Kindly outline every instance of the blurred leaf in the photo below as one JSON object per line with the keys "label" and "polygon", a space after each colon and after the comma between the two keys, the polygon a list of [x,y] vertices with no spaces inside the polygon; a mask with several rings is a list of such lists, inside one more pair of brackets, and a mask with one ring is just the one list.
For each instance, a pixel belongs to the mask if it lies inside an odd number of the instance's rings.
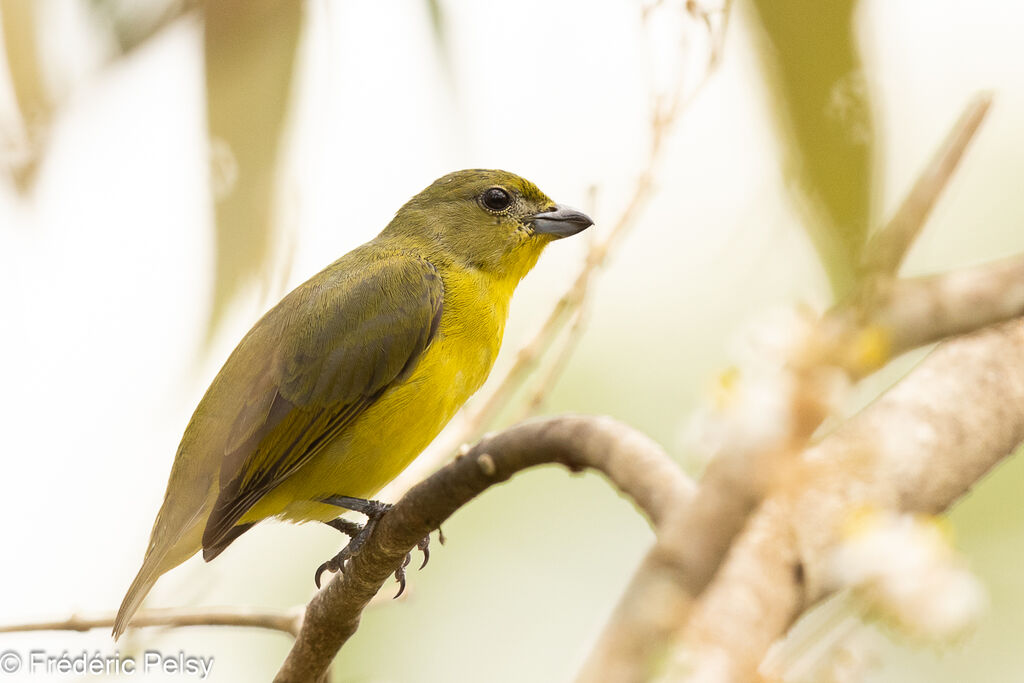
{"label": "blurred leaf", "polygon": [[860,254],[867,236],[870,214],[874,135],[867,89],[856,41],[854,18],[857,0],[752,0],[765,37],[763,55],[766,72],[773,78],[777,113],[789,139],[789,162],[812,211],[805,224],[826,270],[837,299],[847,293],[856,281]]}
{"label": "blurred leaf", "polygon": [[444,45],[447,43],[446,32],[446,24],[443,10],[440,4],[439,0],[426,0],[432,31],[435,41],[439,45]]}
{"label": "blurred leaf", "polygon": [[435,48],[449,89],[454,89],[455,82],[454,73],[454,65],[452,59],[447,29],[447,21],[444,9],[441,5],[440,0],[426,0],[428,15]]}
{"label": "blurred leaf", "polygon": [[207,104],[217,229],[215,285],[207,338],[212,337],[231,299],[249,282],[266,276],[274,232],[273,215],[276,170],[285,116],[287,111],[303,6],[299,0],[212,0],[205,5],[205,45]]}
{"label": "blurred leaf", "polygon": [[201,0],[149,0],[143,3],[136,0],[89,0],[88,5],[93,12],[94,17],[107,27],[117,44],[120,54],[125,55],[158,33],[165,27],[188,12],[198,8]]}
{"label": "blurred leaf", "polygon": [[7,65],[22,123],[22,131],[4,131],[4,136],[10,139],[11,150],[3,161],[7,165],[19,191],[27,192],[31,187],[46,138],[52,114],[53,104],[43,76],[38,49],[38,37],[36,23],[37,4],[29,0],[0,0],[0,11]]}
{"label": "blurred leaf", "polygon": [[[24,194],[31,189],[37,170],[45,153],[51,124],[56,111],[62,106],[63,93],[51,92],[44,77],[37,30],[39,2],[28,0],[0,0],[0,15],[2,19],[6,60],[22,124],[20,130],[0,130],[1,155],[0,162],[7,166],[17,189]],[[163,0],[144,2],[133,0],[89,0],[87,6],[92,10],[98,26],[106,28],[116,39],[121,56],[147,40],[179,17],[198,6],[200,0]]]}

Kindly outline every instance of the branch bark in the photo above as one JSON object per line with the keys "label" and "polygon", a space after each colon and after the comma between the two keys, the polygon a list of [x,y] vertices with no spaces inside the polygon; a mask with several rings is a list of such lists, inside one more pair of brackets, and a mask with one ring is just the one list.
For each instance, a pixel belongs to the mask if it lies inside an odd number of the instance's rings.
{"label": "branch bark", "polygon": [[901,383],[802,456],[801,486],[774,495],[763,503],[733,547],[725,564],[694,610],[683,640],[685,649],[697,654],[698,667],[714,664],[723,682],[751,680],[767,649],[804,610],[834,590],[827,566],[832,552],[841,540],[842,525],[855,510],[870,506],[897,512],[939,513],[949,507],[1024,440],[1024,322],[1017,320],[943,344]]}
{"label": "branch bark", "polygon": [[670,512],[691,496],[694,486],[658,445],[638,431],[607,417],[566,416],[526,422],[485,439],[411,490],[382,518],[373,534],[347,568],[309,602],[300,634],[275,679],[278,683],[316,680],[326,671],[338,651],[358,627],[362,610],[419,540],[437,528],[460,507],[491,486],[504,481],[525,468],[558,462],[573,471],[593,469],[603,473],[617,488],[634,501],[655,526],[662,524]]}
{"label": "branch bark", "polygon": [[974,331],[988,325],[1024,315],[1024,254],[945,274],[894,281],[873,314],[873,322],[887,332],[892,353],[896,354],[956,335]]}

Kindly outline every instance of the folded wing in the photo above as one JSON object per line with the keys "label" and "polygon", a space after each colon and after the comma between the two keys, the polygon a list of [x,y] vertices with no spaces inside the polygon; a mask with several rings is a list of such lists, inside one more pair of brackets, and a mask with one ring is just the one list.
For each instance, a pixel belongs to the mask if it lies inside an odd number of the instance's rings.
{"label": "folded wing", "polygon": [[431,263],[412,255],[395,255],[335,274],[328,270],[293,292],[276,308],[287,312],[287,318],[268,313],[239,346],[240,362],[245,362],[244,344],[274,349],[267,359],[249,357],[248,361],[265,363],[246,395],[238,397],[239,407],[228,436],[220,476],[220,491],[207,522],[202,538],[204,558],[211,560],[249,525],[238,525],[239,520],[262,497],[313,458],[389,388],[407,376],[437,333],[443,305],[443,284]]}

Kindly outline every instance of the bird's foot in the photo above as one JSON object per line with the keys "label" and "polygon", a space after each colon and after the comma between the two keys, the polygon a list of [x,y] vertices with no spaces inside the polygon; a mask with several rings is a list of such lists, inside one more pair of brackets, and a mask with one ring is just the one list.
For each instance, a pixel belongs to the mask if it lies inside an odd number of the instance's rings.
{"label": "bird's foot", "polygon": [[[400,585],[399,589],[393,599],[396,599],[402,595],[406,587],[406,567],[411,563],[412,557],[412,552],[406,554],[405,558],[395,572],[395,576],[396,580]],[[423,554],[423,561],[418,569],[422,569],[427,565],[430,555],[429,549],[430,541],[429,533],[417,543],[417,547]],[[444,541],[444,537],[439,527],[439,540],[443,545]]]}
{"label": "bird's foot", "polygon": [[[352,538],[349,542],[337,555],[320,565],[316,571],[314,579],[316,586],[320,588],[322,574],[326,571],[343,573],[348,560],[356,555],[372,533],[378,521],[392,506],[386,503],[343,496],[332,496],[322,501],[367,515],[367,522],[363,525],[341,518],[332,520],[326,523]],[[395,598],[402,595],[406,587],[406,567],[411,563],[411,553],[408,553],[395,571],[395,577],[400,586]],[[429,535],[419,541],[417,545],[425,557],[419,569],[426,566],[430,556],[429,549],[430,539]],[[443,533],[438,529],[440,543],[444,543]]]}
{"label": "bird's foot", "polygon": [[379,520],[392,505],[376,501],[340,496],[333,496],[322,501],[362,513],[367,516],[367,523],[361,524],[341,518],[331,520],[326,523],[349,536],[351,540],[339,553],[319,566],[315,572],[314,581],[318,589],[321,587],[321,577],[325,571],[336,572],[343,572],[347,561],[356,555],[372,533]]}

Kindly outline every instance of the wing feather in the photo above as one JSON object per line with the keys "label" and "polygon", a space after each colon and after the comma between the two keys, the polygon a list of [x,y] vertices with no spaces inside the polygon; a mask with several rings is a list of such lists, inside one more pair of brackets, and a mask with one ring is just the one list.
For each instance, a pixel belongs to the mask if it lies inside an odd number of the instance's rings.
{"label": "wing feather", "polygon": [[[211,559],[238,535],[235,525],[256,502],[319,453],[385,391],[408,374],[436,334],[443,306],[443,283],[433,265],[421,258],[401,253],[350,269],[341,261],[298,288],[258,323],[235,352],[239,360],[265,364],[253,377],[250,393],[241,400],[228,436],[220,476],[220,491],[203,533],[204,558]],[[272,349],[267,359],[241,348],[247,343],[258,349]]]}

